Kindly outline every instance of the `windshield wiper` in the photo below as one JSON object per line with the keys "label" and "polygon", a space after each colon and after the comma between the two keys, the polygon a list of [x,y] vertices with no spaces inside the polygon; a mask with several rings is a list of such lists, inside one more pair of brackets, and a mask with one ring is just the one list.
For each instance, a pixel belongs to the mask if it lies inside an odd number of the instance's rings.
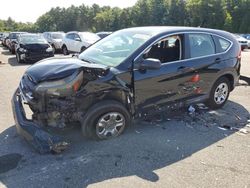
{"label": "windshield wiper", "polygon": [[87,59],[81,59],[82,61],[92,64],[96,64],[96,63]]}

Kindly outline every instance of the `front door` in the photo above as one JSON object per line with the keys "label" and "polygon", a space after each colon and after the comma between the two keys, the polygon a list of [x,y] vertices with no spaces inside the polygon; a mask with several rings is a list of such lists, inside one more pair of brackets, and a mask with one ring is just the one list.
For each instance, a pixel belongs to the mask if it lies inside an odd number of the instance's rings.
{"label": "front door", "polygon": [[164,106],[165,107],[169,104],[179,101],[194,97],[201,92],[199,87],[200,83],[200,76],[197,71],[198,63],[197,65],[193,63],[192,59],[185,59],[186,53],[185,49],[185,45],[188,45],[185,39],[185,35],[177,35],[169,36],[156,42],[153,46],[142,55],[144,59],[150,58],[159,59],[162,63],[160,70],[146,70],[134,69],[134,80],[135,102],[138,111],[160,109]]}

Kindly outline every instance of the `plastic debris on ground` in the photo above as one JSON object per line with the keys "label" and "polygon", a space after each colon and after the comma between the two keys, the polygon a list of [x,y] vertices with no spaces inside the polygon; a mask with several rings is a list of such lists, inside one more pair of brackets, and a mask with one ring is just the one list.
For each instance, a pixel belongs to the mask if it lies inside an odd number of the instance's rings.
{"label": "plastic debris on ground", "polygon": [[194,113],[196,109],[191,105],[192,106],[189,106],[188,110],[189,114],[193,114]]}

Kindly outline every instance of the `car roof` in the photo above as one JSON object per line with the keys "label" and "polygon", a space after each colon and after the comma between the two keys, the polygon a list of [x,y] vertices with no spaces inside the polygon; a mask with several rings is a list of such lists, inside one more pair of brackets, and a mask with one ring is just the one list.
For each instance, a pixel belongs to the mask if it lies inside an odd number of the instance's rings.
{"label": "car roof", "polygon": [[21,35],[18,37],[29,36],[42,36],[42,34],[30,33],[26,33]]}
{"label": "car roof", "polygon": [[43,34],[47,33],[51,34],[56,33],[65,33],[62,31],[55,31],[51,32],[44,32]]}
{"label": "car roof", "polygon": [[192,27],[174,26],[146,26],[142,27],[136,27],[124,29],[122,30],[127,31],[125,30],[130,31],[148,31],[154,33],[153,35],[155,36],[160,34],[171,33],[176,33],[181,32],[179,33],[188,32],[202,32],[220,35],[230,37],[232,37],[232,34],[228,32],[222,30],[206,28],[198,27]]}
{"label": "car roof", "polygon": [[10,34],[19,34],[26,33],[28,32],[10,32]]}
{"label": "car roof", "polygon": [[91,33],[93,32],[85,31],[69,31],[71,32],[67,32],[66,34],[75,33]]}

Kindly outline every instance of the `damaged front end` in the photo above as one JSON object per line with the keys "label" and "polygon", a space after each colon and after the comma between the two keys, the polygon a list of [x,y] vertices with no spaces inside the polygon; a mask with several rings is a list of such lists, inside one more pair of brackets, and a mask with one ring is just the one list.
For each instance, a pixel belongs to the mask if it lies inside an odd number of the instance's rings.
{"label": "damaged front end", "polygon": [[43,129],[38,124],[33,121],[27,119],[26,116],[23,106],[23,103],[25,100],[21,95],[20,89],[17,89],[13,96],[12,100],[12,104],[13,112],[17,130],[17,132],[25,138],[38,152],[42,154],[52,152],[59,153],[66,149],[69,145],[70,144],[64,141],[60,138],[60,137],[52,135],[47,132]]}
{"label": "damaged front end", "polygon": [[[61,128],[65,127],[67,123],[80,121],[82,114],[82,110],[79,104],[79,95],[80,91],[86,83],[97,78],[100,75],[104,74],[108,71],[102,67],[100,67],[83,62],[77,59],[52,59],[34,65],[28,68],[21,81],[19,87],[14,94],[12,101],[13,112],[17,130],[39,153],[59,153],[66,149],[70,144],[58,136],[49,134],[43,126],[57,127]],[[24,104],[29,106],[32,112],[32,120],[27,119],[24,108]]]}

